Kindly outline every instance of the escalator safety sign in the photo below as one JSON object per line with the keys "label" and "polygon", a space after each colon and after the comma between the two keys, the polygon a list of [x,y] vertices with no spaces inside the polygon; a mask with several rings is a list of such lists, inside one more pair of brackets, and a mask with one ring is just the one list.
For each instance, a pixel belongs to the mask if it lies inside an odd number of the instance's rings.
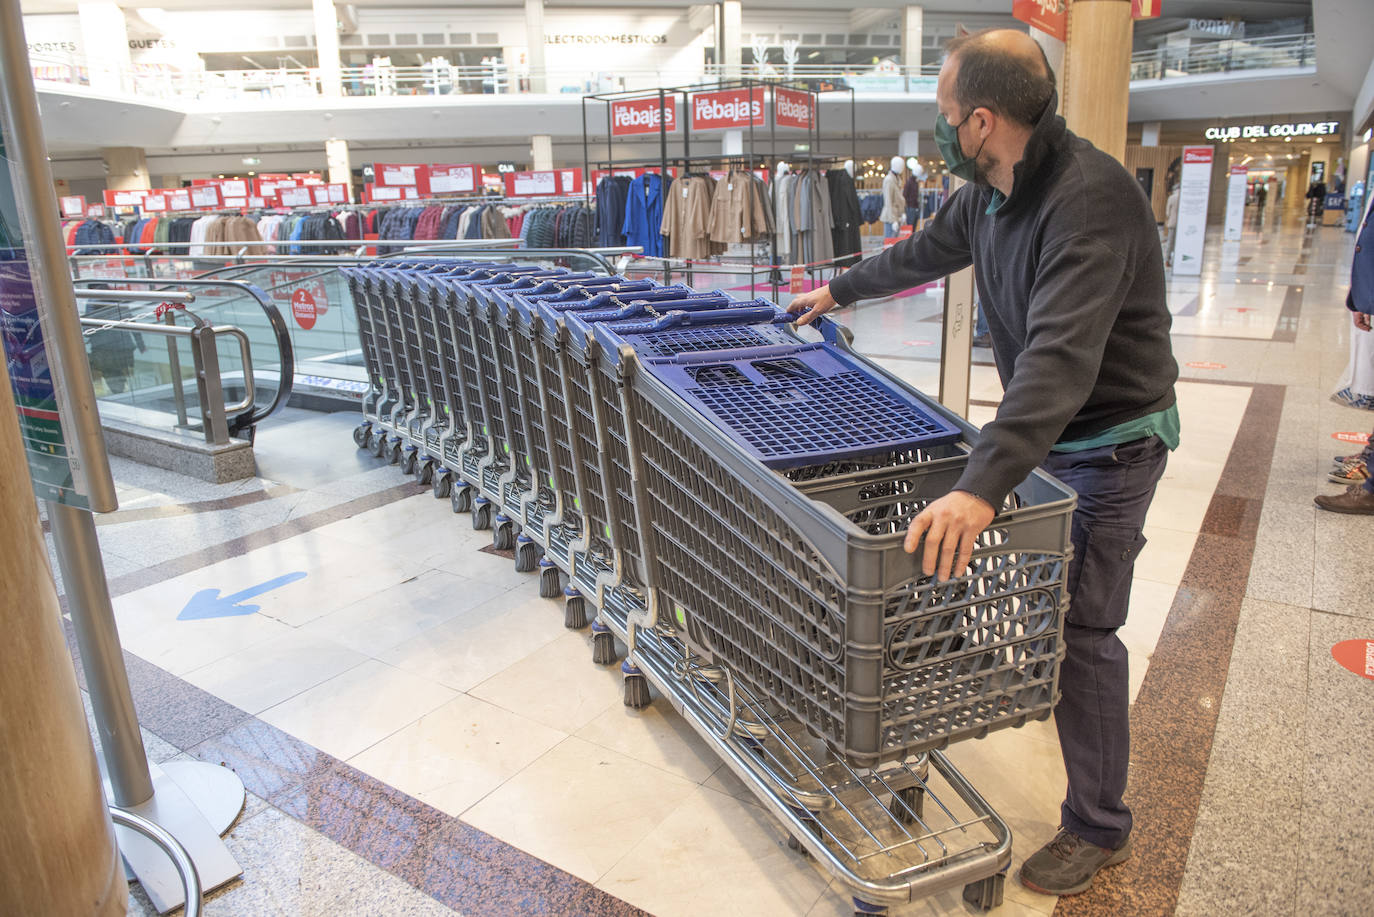
{"label": "escalator safety sign", "polygon": [[302,329],[309,330],[313,328],[318,317],[318,313],[316,299],[308,289],[302,287],[295,290],[291,297],[291,311],[295,321]]}

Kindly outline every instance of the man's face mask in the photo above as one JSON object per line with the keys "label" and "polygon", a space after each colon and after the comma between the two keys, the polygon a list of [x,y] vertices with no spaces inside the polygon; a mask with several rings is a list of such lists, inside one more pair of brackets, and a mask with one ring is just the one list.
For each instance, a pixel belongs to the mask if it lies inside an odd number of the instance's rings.
{"label": "man's face mask", "polygon": [[937,146],[951,174],[970,182],[982,182],[984,178],[977,166],[976,160],[986,142],[986,138],[972,157],[967,157],[963,154],[958,137],[958,130],[973,115],[971,110],[958,125],[951,125],[943,114],[938,114],[935,127],[934,135]]}

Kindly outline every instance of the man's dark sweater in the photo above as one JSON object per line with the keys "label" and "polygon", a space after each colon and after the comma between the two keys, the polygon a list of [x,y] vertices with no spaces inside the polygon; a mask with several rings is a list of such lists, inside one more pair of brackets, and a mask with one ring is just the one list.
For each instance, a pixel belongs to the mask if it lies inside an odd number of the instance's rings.
{"label": "man's dark sweater", "polygon": [[829,293],[841,304],[889,295],[942,277],[972,264],[1005,394],[994,421],[987,424],[955,489],[973,493],[999,508],[1006,495],[1042,462],[1055,442],[1079,440],[1173,406],[1178,368],[1172,353],[1162,254],[1154,214],[1138,183],[1114,159],[1068,131],[1052,97],[1034,129],[1021,162],[1015,166],[1012,193],[989,215],[992,188],[969,183],[952,195],[927,228],[832,280]]}

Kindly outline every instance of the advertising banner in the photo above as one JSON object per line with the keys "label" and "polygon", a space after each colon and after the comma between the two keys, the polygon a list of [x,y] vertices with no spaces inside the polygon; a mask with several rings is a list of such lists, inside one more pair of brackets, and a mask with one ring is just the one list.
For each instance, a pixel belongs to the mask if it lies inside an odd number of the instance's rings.
{"label": "advertising banner", "polygon": [[666,132],[675,132],[677,128],[677,102],[675,97],[668,96],[664,98],[662,109],[658,97],[644,99],[613,101],[610,105],[612,136],[619,136],[659,132],[661,121]]}
{"label": "advertising banner", "polygon": [[103,192],[105,205],[111,207],[120,207],[139,206],[150,192],[146,189],[130,189],[128,190],[107,190]]}
{"label": "advertising banner", "polygon": [[161,193],[147,193],[142,200],[142,208],[146,211],[152,213],[164,212],[168,209],[167,198]]}
{"label": "advertising banner", "polygon": [[219,186],[223,197],[228,198],[244,198],[248,196],[250,191],[250,182],[244,179],[226,179],[219,182]]}
{"label": "advertising banner", "polygon": [[692,130],[732,129],[764,125],[765,90],[760,87],[755,89],[721,90],[695,93],[690,96],[692,115]]}
{"label": "advertising banner", "polygon": [[430,193],[434,195],[445,195],[475,192],[481,189],[483,178],[483,172],[480,165],[472,164],[430,164],[428,168]]}
{"label": "advertising banner", "polygon": [[296,187],[290,188],[278,187],[276,192],[277,206],[290,207],[309,206],[315,203],[311,187]]}
{"label": "advertising banner", "polygon": [[558,173],[554,171],[527,171],[505,173],[506,196],[552,196],[559,193],[558,182]]}
{"label": "advertising banner", "polygon": [[219,186],[212,184],[204,185],[194,186],[190,189],[190,196],[193,209],[218,209],[224,204]]}
{"label": "advertising banner", "polygon": [[1014,0],[1012,13],[1015,18],[1051,35],[1062,41],[1067,40],[1067,5],[1065,0]]}
{"label": "advertising banner", "polygon": [[781,88],[774,88],[774,117],[776,125],[780,127],[795,127],[809,130],[814,126],[816,96],[812,93]]}
{"label": "advertising banner", "polygon": [[84,216],[86,211],[86,200],[84,196],[78,195],[64,196],[59,198],[60,212],[64,218],[80,218]]}
{"label": "advertising banner", "polygon": [[1201,146],[1185,146],[1183,152],[1174,256],[1174,274],[1179,275],[1199,275],[1201,271],[1214,148]]}
{"label": "advertising banner", "polygon": [[557,171],[558,193],[568,195],[578,195],[583,193],[583,175],[581,169],[563,169]]}
{"label": "advertising banner", "polygon": [[382,201],[392,201],[401,200],[403,196],[403,189],[398,187],[392,187],[367,184],[364,191],[365,202]]}
{"label": "advertising banner", "polygon": [[375,163],[374,166],[375,184],[392,187],[413,187],[422,193],[428,193],[428,170],[426,166],[418,164]]}
{"label": "advertising banner", "polygon": [[1241,240],[1244,215],[1244,210],[1247,187],[1248,168],[1244,165],[1233,165],[1230,170],[1226,212],[1223,236],[1224,241],[1237,241]]}

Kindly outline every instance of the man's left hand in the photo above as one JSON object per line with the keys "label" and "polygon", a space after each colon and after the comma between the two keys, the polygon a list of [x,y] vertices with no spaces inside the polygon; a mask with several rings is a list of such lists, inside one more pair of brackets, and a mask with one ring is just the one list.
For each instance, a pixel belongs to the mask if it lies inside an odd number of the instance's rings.
{"label": "man's left hand", "polygon": [[913,519],[904,542],[905,552],[914,554],[923,535],[925,540],[922,562],[923,573],[928,576],[935,575],[938,567],[938,580],[949,580],[952,571],[965,569],[969,563],[978,535],[983,532],[995,517],[995,510],[988,502],[977,496],[963,491],[953,491],[929,505]]}

